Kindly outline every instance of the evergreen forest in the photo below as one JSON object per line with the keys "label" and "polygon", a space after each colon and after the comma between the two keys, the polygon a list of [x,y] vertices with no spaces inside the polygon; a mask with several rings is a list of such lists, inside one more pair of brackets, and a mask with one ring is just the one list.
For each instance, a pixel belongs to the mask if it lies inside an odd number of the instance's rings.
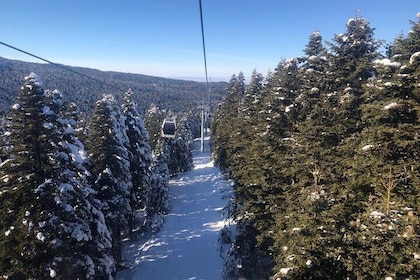
{"label": "evergreen forest", "polygon": [[420,19],[411,22],[412,30],[406,35],[400,35],[388,46],[374,36],[375,30],[365,18],[356,15],[345,24],[345,30],[325,43],[319,31],[311,33],[302,57],[281,60],[273,72],[264,77],[255,70],[247,85],[243,73],[232,76],[228,86],[226,99],[214,110],[211,131],[215,162],[234,181],[235,199],[230,206],[238,228],[225,265],[225,279],[420,279],[420,24]]}
{"label": "evergreen forest", "polygon": [[[125,91],[130,88],[133,92],[133,98],[142,116],[153,104],[162,109],[176,112],[189,112],[200,106],[207,100],[207,88],[206,83],[194,81],[164,78],[145,75],[107,71],[102,71],[88,68],[59,65],[40,63],[33,63],[7,59],[0,57],[0,76],[2,80],[0,87],[0,117],[7,116],[21,86],[23,78],[31,72],[36,73],[42,80],[44,87],[48,89],[59,89],[62,93],[64,102],[73,102],[78,106],[80,121],[89,120],[96,102],[104,94],[112,94],[118,102],[122,102]],[[219,103],[225,94],[226,82],[210,82],[211,92],[211,101],[213,105]]]}
{"label": "evergreen forest", "polygon": [[[80,111],[76,103],[64,100],[62,91],[44,89],[42,80],[33,72],[26,76],[7,117],[2,122],[0,160],[0,279],[114,279],[118,269],[126,266],[122,254],[124,241],[159,230],[170,207],[168,184],[169,177],[193,168],[191,151],[193,139],[197,133],[197,117],[192,113],[174,113],[159,108],[152,104],[142,117],[139,112],[131,88],[123,94],[121,103],[112,94],[104,94],[95,104],[88,121],[82,121]],[[163,138],[160,134],[160,128],[167,115],[177,119],[177,138]]]}
{"label": "evergreen forest", "polygon": [[[420,279],[420,18],[411,22],[412,30],[406,35],[400,34],[388,45],[375,37],[375,29],[364,17],[356,16],[349,19],[343,31],[325,42],[319,30],[311,34],[301,57],[281,60],[275,69],[264,76],[255,69],[247,83],[243,72],[233,75],[228,83],[212,83],[211,143],[214,162],[233,183],[234,196],[226,207],[237,229],[223,228],[220,240],[231,245],[222,271],[224,279]],[[81,68],[76,70],[113,86],[78,77],[54,66],[13,61],[0,58],[1,87],[0,166],[0,279],[114,279],[118,269],[124,268],[123,243],[141,234],[159,231],[171,206],[168,188],[169,177],[193,169],[192,151],[193,139],[200,135],[199,109],[203,108],[205,84]],[[176,138],[161,138],[161,124],[169,117],[177,119]],[[115,92],[116,88],[127,88],[122,92]]]}

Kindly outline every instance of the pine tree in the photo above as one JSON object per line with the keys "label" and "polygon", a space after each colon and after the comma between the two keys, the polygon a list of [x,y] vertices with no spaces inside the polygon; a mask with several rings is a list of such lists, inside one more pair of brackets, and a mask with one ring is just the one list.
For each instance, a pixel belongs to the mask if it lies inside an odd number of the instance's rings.
{"label": "pine tree", "polygon": [[101,209],[104,212],[106,223],[111,232],[112,238],[113,255],[117,262],[121,263],[122,235],[129,233],[129,221],[132,216],[132,209],[130,205],[130,197],[132,193],[132,177],[130,172],[129,151],[129,141],[126,133],[126,129],[123,116],[117,103],[112,95],[104,95],[104,97],[96,103],[96,107],[90,125],[90,134],[86,145],[92,165],[92,173],[94,177],[94,189],[97,193],[96,196],[102,202]]}
{"label": "pine tree", "polygon": [[[90,175],[85,166],[89,164],[83,144],[76,138],[74,128],[76,124],[75,120],[62,117],[61,114],[64,109],[61,93],[56,91],[45,91],[46,105],[43,109],[47,121],[44,126],[51,126],[50,130],[54,132],[47,138],[56,142],[57,153],[51,158],[53,166],[53,175],[51,179],[46,179],[44,184],[37,190],[41,198],[45,197],[46,204],[44,208],[46,212],[55,213],[61,213],[56,218],[45,226],[45,235],[56,236],[55,238],[62,240],[62,244],[59,248],[55,248],[55,256],[49,267],[63,278],[79,277],[88,279],[101,277],[106,278],[111,278],[115,271],[114,261],[111,255],[111,237],[105,222],[103,214],[99,209],[100,203],[94,198],[95,192],[88,183]],[[53,198],[55,203],[51,203]],[[52,128],[56,129],[55,133]]]}
{"label": "pine tree", "polygon": [[356,16],[349,19],[346,25],[346,32],[344,33],[335,35],[332,43],[330,43],[332,68],[335,77],[334,84],[336,90],[342,90],[349,87],[353,88],[358,94],[362,84],[364,82],[371,77],[374,72],[371,62],[379,57],[378,49],[381,45],[381,41],[374,38],[374,28],[371,27],[369,22],[365,18]]}
{"label": "pine tree", "polygon": [[192,129],[189,124],[188,120],[188,116],[184,115],[177,118],[177,138],[170,140],[166,138],[165,143],[168,147],[169,153],[169,159],[168,166],[169,172],[171,176],[184,172],[191,170],[193,167],[193,160],[192,156],[193,140]]}
{"label": "pine tree", "polygon": [[[365,198],[365,207],[353,222],[354,235],[349,238],[352,242],[348,253],[354,256],[348,260],[348,266],[352,268],[356,276],[365,275],[375,278],[381,278],[390,275],[400,278],[416,278],[417,272],[416,261],[412,256],[410,251],[419,241],[415,234],[419,221],[415,213],[419,198],[418,179],[419,141],[415,135],[419,128],[418,121],[419,103],[416,95],[415,64],[408,53],[404,53],[403,47],[410,38],[416,37],[414,27],[407,39],[400,37],[394,42],[396,46],[391,46],[392,53],[391,57],[374,61],[377,77],[366,84],[364,102],[361,107],[363,113],[362,118],[365,128],[352,142],[356,144],[357,150],[352,160],[352,174],[358,174],[353,177],[352,184],[357,185],[359,189],[363,186],[369,196]],[[373,258],[378,268],[374,270],[366,269],[367,265],[372,263]],[[361,230],[364,234],[365,239],[358,239],[353,236],[357,236]],[[404,266],[399,265],[404,262]]]}
{"label": "pine tree", "polygon": [[157,106],[153,104],[152,103],[150,107],[147,111],[144,117],[144,121],[146,129],[149,133],[150,138],[148,143],[151,147],[152,151],[155,151],[161,138],[161,131],[162,125],[164,121],[164,112],[157,107]]}
{"label": "pine tree", "polygon": [[[133,211],[144,209],[147,205],[148,194],[150,194],[151,167],[152,161],[152,153],[150,145],[146,142],[149,140],[149,135],[145,127],[144,123],[139,114],[136,107],[136,104],[133,99],[133,92],[129,90],[125,93],[124,102],[122,106],[125,119],[125,125],[127,129],[127,134],[129,142],[130,170],[132,177],[133,188],[132,189],[132,193],[130,197],[130,203]],[[129,227],[133,229],[134,224]]]}
{"label": "pine tree", "polygon": [[396,45],[389,48],[389,58],[383,60],[377,50],[380,42],[373,37],[374,30],[364,18],[356,17],[348,20],[346,33],[335,36],[329,52],[323,47],[320,32],[312,33],[303,58],[280,61],[275,73],[270,73],[264,85],[254,71],[251,82],[241,99],[238,80],[235,75],[229,84],[228,94],[213,115],[212,132],[216,161],[234,182],[238,233],[232,245],[226,265],[227,278],[272,279],[383,279],[389,277],[397,279],[418,279],[419,189],[419,84],[420,50],[415,42],[420,38],[418,24],[413,24],[413,29],[406,38],[399,36]]}
{"label": "pine tree", "polygon": [[303,106],[302,111],[312,110],[310,106],[319,98],[320,93],[328,91],[330,86],[327,82],[328,81],[327,76],[329,73],[328,53],[323,44],[321,33],[318,30],[310,35],[309,41],[304,51],[305,56],[301,58],[302,62],[301,72],[302,70],[302,82],[301,86],[302,92],[306,98],[302,99]]}
{"label": "pine tree", "polygon": [[[216,137],[213,137],[212,142],[214,151],[215,163],[218,166],[223,170],[227,168],[230,160],[227,155],[232,155],[235,153],[226,150],[226,148],[236,149],[231,145],[235,143],[235,137],[233,131],[235,127],[235,122],[241,110],[241,105],[245,91],[245,79],[242,72],[237,75],[239,76],[233,75],[230,80],[227,91],[227,95],[225,100],[220,108],[218,108],[217,113],[218,118],[213,119],[211,128],[212,134]],[[225,120],[231,120],[228,122]]]}
{"label": "pine tree", "polygon": [[153,231],[159,230],[164,221],[164,217],[168,212],[170,208],[170,203],[168,190],[169,176],[169,170],[168,166],[169,158],[169,151],[167,150],[167,146],[161,139],[157,144],[156,149],[153,154],[152,169],[151,181],[150,186],[150,190],[147,196],[148,200],[146,211],[147,211],[147,220],[149,229]]}
{"label": "pine tree", "polygon": [[[18,98],[18,102],[14,107],[12,132],[14,149],[12,158],[2,166],[3,177],[2,206],[7,215],[1,224],[5,233],[2,242],[2,271],[11,277],[43,278],[47,275],[66,279],[73,277],[92,279],[97,277],[110,278],[115,269],[110,251],[110,236],[105,224],[102,212],[98,210],[96,201],[93,196],[93,191],[87,183],[89,175],[84,166],[86,160],[83,145],[75,136],[71,120],[61,117],[62,101],[60,93],[56,91],[44,92],[35,74],[30,74]],[[30,163],[40,167],[39,171],[33,168]],[[25,127],[31,127],[30,131],[25,131]]]}
{"label": "pine tree", "polygon": [[1,247],[1,271],[7,276],[24,278],[40,276],[46,273],[45,268],[41,265],[47,263],[51,255],[40,248],[43,244],[36,236],[32,229],[35,222],[26,218],[26,214],[35,212],[33,202],[38,199],[34,189],[43,183],[45,175],[43,171],[42,150],[39,140],[43,126],[43,115],[42,111],[43,101],[43,90],[40,82],[35,74],[31,73],[26,79],[27,81],[17,97],[17,103],[13,106],[12,127],[12,133],[13,157],[2,164],[1,209],[1,233],[0,237]]}

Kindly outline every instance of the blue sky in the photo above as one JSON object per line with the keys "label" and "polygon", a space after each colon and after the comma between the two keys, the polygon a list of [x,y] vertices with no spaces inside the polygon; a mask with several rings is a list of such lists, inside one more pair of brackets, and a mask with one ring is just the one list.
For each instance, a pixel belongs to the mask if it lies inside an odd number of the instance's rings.
{"label": "blue sky", "polygon": [[[55,62],[69,65],[166,77],[204,79],[205,75],[202,49],[199,7],[198,0],[36,0],[0,0],[0,41],[6,43]],[[411,27],[409,20],[418,21],[416,16],[420,9],[420,0],[340,0],[202,0],[209,79],[213,81],[227,79],[241,71],[249,78],[254,68],[265,76],[269,70],[273,70],[281,59],[300,56],[312,32],[319,30],[325,41],[331,41],[334,35],[346,31],[345,25],[348,19],[356,14],[365,17],[375,29],[375,38],[390,42],[400,33],[407,34]],[[35,59],[0,45],[0,57],[39,62]]]}

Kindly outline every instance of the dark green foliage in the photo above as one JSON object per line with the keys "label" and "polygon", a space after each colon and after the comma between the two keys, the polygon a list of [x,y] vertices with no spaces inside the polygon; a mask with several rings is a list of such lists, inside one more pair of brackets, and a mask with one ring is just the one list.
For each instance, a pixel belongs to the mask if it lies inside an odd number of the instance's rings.
{"label": "dark green foliage", "polygon": [[[147,226],[153,230],[159,229],[163,222],[164,216],[169,211],[170,205],[168,190],[168,185],[169,177],[193,169],[192,152],[193,138],[198,119],[193,113],[185,114],[179,114],[175,116],[171,113],[160,109],[153,104],[144,117],[145,126],[150,134],[150,138],[149,142],[152,148],[152,152],[153,158],[151,167],[152,171],[149,192],[147,196],[146,213],[147,211]],[[167,115],[176,120],[176,128],[175,138],[164,138],[161,134],[162,125]]]}
{"label": "dark green foliage", "polygon": [[191,125],[192,116],[185,115],[178,117],[177,126],[176,138],[172,140],[166,139],[169,151],[169,158],[168,167],[170,175],[174,175],[191,170],[193,167],[192,150],[193,146],[192,123]]}
{"label": "dark green foliage", "polygon": [[335,36],[328,49],[323,46],[320,32],[312,33],[302,58],[281,61],[275,70],[264,80],[255,70],[247,87],[235,76],[231,79],[226,98],[213,115],[212,132],[215,162],[235,181],[236,212],[239,234],[233,243],[225,271],[234,279],[242,277],[249,279],[382,279],[389,277],[396,279],[419,279],[420,254],[419,185],[420,174],[419,97],[420,49],[419,45],[420,23],[413,24],[413,31],[406,37],[400,37],[394,46],[389,48],[390,59],[383,59],[377,50],[381,42],[374,38],[373,29],[365,18],[358,17],[348,20],[346,33]]}
{"label": "dark green foliage", "polygon": [[[2,121],[2,131],[0,171],[0,219],[0,276],[12,279],[44,279],[49,277],[60,279],[110,279],[115,276],[116,265],[121,265],[122,237],[132,232],[135,226],[145,226],[149,229],[159,229],[169,208],[168,183],[169,175],[192,169],[192,158],[191,154],[193,118],[191,114],[180,117],[178,137],[170,141],[162,141],[160,134],[161,120],[158,125],[154,156],[148,143],[149,135],[139,115],[131,89],[126,93],[122,112],[113,96],[107,94],[98,102],[88,127],[79,126],[88,148],[89,155],[85,152],[83,144],[76,136],[76,120],[81,116],[75,103],[65,104],[59,91],[43,91],[35,74],[31,74],[22,88],[12,112],[12,118]],[[134,215],[143,213],[144,217],[137,221]],[[173,171],[167,167],[171,160]]]}
{"label": "dark green foliage", "polygon": [[[43,266],[53,256],[45,250],[39,250],[42,244],[27,227],[29,222],[24,214],[38,212],[34,202],[38,199],[34,189],[43,183],[45,174],[42,165],[45,161],[42,154],[48,146],[43,147],[40,141],[44,119],[42,112],[43,100],[43,90],[36,79],[30,78],[22,88],[17,100],[18,102],[14,107],[12,133],[16,136],[12,140],[14,158],[2,163],[2,180],[1,193],[2,197],[1,210],[2,215],[1,232],[1,251],[0,259],[2,260],[0,270],[10,275],[21,275],[25,277],[35,277],[46,273]],[[26,263],[31,263],[31,267],[26,267]],[[19,254],[24,248],[25,254]],[[35,254],[38,249],[40,254]],[[8,235],[9,232],[14,234]]]}
{"label": "dark green foliage", "polygon": [[[172,113],[161,110],[153,104],[144,117],[145,125],[151,136],[149,141],[153,150],[154,154],[160,154],[164,149],[166,152],[168,161],[167,163],[170,176],[172,176],[192,169],[193,165],[192,158],[192,149],[194,133],[194,129],[199,119],[195,117],[193,113],[178,115],[176,117],[172,117]],[[166,138],[161,135],[162,126],[165,120],[165,116],[171,116],[170,119],[175,119],[177,130],[176,128],[175,138]]]}
{"label": "dark green foliage", "polygon": [[129,232],[129,222],[132,218],[132,209],[130,203],[130,199],[133,187],[132,182],[132,176],[130,172],[129,150],[129,141],[126,132],[126,127],[120,109],[112,95],[105,95],[102,100],[98,100],[90,126],[90,134],[86,145],[92,165],[91,169],[94,179],[93,186],[97,193],[96,196],[102,202],[101,209],[104,213],[107,225],[112,234],[113,244],[113,255],[117,262],[121,262],[121,244],[122,236]]}
{"label": "dark green foliage", "polygon": [[124,102],[122,106],[125,119],[125,123],[127,135],[129,142],[129,153],[130,171],[132,178],[133,187],[130,196],[130,203],[133,213],[129,220],[129,227],[131,232],[134,227],[134,214],[136,210],[144,209],[147,204],[147,198],[150,191],[150,182],[152,174],[151,166],[152,162],[152,151],[150,146],[147,142],[149,139],[149,135],[141,118],[137,110],[137,106],[133,99],[133,92],[130,90],[125,93]]}
{"label": "dark green foliage", "polygon": [[159,144],[153,155],[152,170],[152,174],[151,181],[146,208],[147,222],[147,227],[153,231],[159,230],[164,221],[164,217],[168,212],[170,208],[170,203],[168,190],[169,177],[170,175],[168,166],[169,158],[169,153],[168,148],[164,141],[158,143]]}
{"label": "dark green foliage", "polygon": [[160,141],[162,140],[161,134],[161,130],[163,122],[165,118],[165,112],[161,110],[156,106],[152,103],[150,107],[144,117],[144,123],[146,128],[149,133],[149,144],[151,147],[152,151],[156,151]]}
{"label": "dark green foliage", "polygon": [[[31,73],[19,96],[12,117],[11,143],[13,147],[11,156],[1,166],[2,186],[0,198],[3,216],[0,225],[1,234],[0,267],[3,276],[8,276],[13,279],[18,278],[32,278],[41,279],[48,275],[52,277],[58,276],[67,279],[71,277],[90,279],[98,277],[108,278],[114,273],[115,267],[110,252],[111,247],[110,236],[105,224],[103,215],[88,183],[89,175],[84,165],[87,163],[83,146],[74,134],[74,121],[62,117],[61,112],[63,108],[61,94],[57,91],[43,91],[35,75]],[[31,128],[27,132],[24,128]]]}

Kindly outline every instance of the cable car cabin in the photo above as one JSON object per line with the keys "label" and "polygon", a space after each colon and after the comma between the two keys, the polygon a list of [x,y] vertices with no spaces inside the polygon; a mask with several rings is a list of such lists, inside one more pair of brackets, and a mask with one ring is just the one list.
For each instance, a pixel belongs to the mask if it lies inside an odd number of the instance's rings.
{"label": "cable car cabin", "polygon": [[167,138],[175,138],[176,130],[176,124],[175,119],[165,119],[162,125],[161,134],[162,137]]}

